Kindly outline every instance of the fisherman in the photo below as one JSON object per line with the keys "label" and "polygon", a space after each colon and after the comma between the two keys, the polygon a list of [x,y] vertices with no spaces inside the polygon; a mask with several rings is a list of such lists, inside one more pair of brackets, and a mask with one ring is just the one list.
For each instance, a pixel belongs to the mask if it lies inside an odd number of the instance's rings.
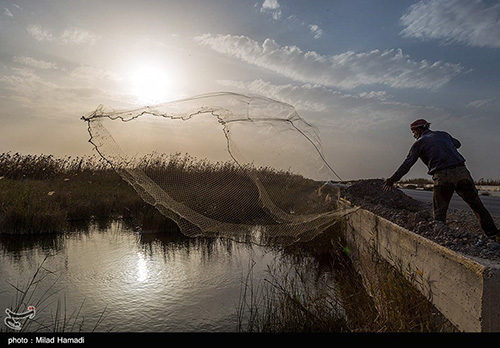
{"label": "fisherman", "polygon": [[384,190],[391,190],[394,184],[406,175],[419,158],[428,168],[428,174],[432,176],[434,182],[433,191],[433,216],[436,221],[442,224],[446,224],[446,217],[450,201],[455,191],[470,207],[476,216],[484,233],[490,238],[498,238],[500,234],[490,214],[480,199],[473,180],[465,164],[465,159],[457,150],[462,144],[446,132],[429,130],[430,123],[422,118],[411,123],[410,128],[416,140],[412,146],[406,158],[394,174],[384,182]]}

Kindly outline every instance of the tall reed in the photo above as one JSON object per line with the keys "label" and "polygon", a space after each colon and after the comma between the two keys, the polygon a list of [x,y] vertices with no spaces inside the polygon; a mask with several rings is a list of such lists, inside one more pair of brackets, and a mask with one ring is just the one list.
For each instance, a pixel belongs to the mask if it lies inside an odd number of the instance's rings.
{"label": "tall reed", "polygon": [[[110,163],[99,157],[76,157],[56,158],[50,155],[27,155],[5,153],[0,155],[0,233],[45,233],[69,230],[71,222],[120,217],[129,218],[151,215],[155,209],[144,202],[129,184],[122,180]],[[320,207],[310,202],[318,183],[296,174],[267,167],[241,166],[233,162],[213,162],[178,153],[168,155],[153,153],[133,160],[135,166],[140,169],[177,201],[188,206],[200,214],[219,221],[234,223],[253,223],[266,221],[269,217],[259,202],[260,193],[250,176],[257,175],[276,205],[285,211],[308,214]],[[307,199],[296,199],[307,195]]]}
{"label": "tall reed", "polygon": [[[268,269],[268,274],[264,280],[254,280],[251,269],[243,282],[238,311],[238,329],[242,332],[333,332],[337,333],[354,332],[431,332],[454,331],[453,326],[445,320],[428,299],[418,292],[403,275],[403,271],[391,266],[381,260],[377,265],[378,286],[367,291],[361,277],[355,270],[349,255],[349,251],[341,237],[341,225],[336,225],[309,242],[295,244],[285,249],[285,255],[295,261],[286,264],[278,262]],[[377,302],[373,299],[376,292]]]}
{"label": "tall reed", "polygon": [[0,233],[36,234],[43,233],[63,232],[69,230],[74,223],[88,222],[97,219],[129,217],[149,209],[154,210],[141,200],[132,188],[119,177],[111,166],[103,160],[96,157],[80,158],[68,158],[59,159],[49,155],[25,155],[5,153],[0,155]]}
{"label": "tall reed", "polygon": [[9,309],[14,313],[22,313],[28,308],[33,306],[36,309],[33,317],[21,319],[17,322],[22,326],[17,330],[12,329],[7,326],[1,326],[0,332],[56,332],[60,333],[69,332],[79,332],[110,331],[101,327],[107,314],[107,307],[89,323],[88,318],[82,317],[82,311],[85,301],[82,301],[79,307],[69,312],[67,304],[64,296],[60,296],[62,289],[58,288],[59,278],[58,273],[47,268],[46,262],[52,255],[47,255],[38,266],[31,278],[24,284],[15,284],[9,283],[16,291],[16,295],[13,303]]}

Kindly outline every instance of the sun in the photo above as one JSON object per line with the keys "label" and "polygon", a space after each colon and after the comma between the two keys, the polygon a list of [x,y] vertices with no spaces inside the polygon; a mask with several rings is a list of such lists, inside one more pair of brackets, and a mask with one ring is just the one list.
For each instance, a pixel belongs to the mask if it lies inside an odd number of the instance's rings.
{"label": "sun", "polygon": [[145,65],[141,66],[131,73],[130,77],[131,89],[133,94],[137,99],[138,102],[142,104],[151,104],[164,102],[171,92],[172,90],[172,81],[165,70],[159,67],[151,65]]}

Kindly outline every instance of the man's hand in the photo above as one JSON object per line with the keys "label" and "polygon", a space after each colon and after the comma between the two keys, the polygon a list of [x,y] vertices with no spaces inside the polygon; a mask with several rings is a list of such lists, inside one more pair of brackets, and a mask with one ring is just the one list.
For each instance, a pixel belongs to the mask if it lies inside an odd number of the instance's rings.
{"label": "man's hand", "polygon": [[392,191],[394,183],[394,181],[390,178],[385,180],[384,185],[383,187],[384,191]]}

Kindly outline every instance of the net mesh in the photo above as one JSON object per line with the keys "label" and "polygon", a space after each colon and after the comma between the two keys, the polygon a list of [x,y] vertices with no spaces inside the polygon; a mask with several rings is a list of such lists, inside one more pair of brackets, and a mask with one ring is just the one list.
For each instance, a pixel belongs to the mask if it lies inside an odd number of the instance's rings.
{"label": "net mesh", "polygon": [[119,175],[133,187],[144,201],[152,205],[166,217],[175,222],[186,236],[217,236],[248,240],[258,243],[276,241],[287,243],[309,240],[335,223],[351,210],[337,208],[338,190],[330,181],[339,178],[323,157],[318,130],[299,116],[293,106],[260,96],[229,93],[214,93],[157,105],[128,110],[114,110],[101,106],[82,118],[87,121],[90,140],[99,154],[112,165]]}

